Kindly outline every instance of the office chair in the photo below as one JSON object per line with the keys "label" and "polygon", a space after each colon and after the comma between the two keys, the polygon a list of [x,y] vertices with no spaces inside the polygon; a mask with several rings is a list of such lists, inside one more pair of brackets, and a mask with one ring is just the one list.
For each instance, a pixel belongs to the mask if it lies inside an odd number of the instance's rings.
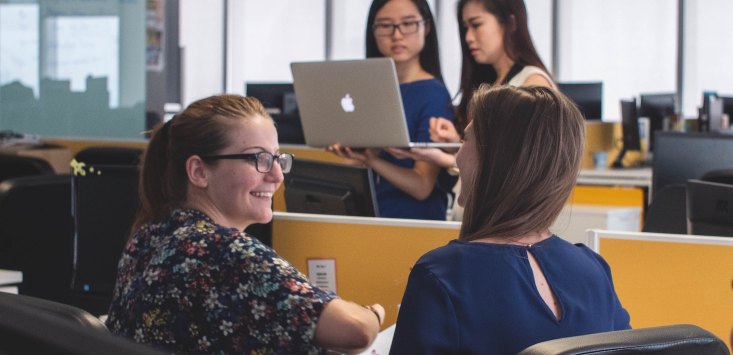
{"label": "office chair", "polygon": [[0,181],[15,177],[31,175],[50,175],[55,173],[51,165],[46,161],[42,159],[33,157],[12,155],[4,154],[0,154]]}
{"label": "office chair", "polygon": [[574,355],[589,354],[600,355],[623,354],[639,354],[680,355],[685,354],[708,355],[730,355],[726,345],[723,341],[711,333],[694,325],[683,324],[667,326],[607,332],[550,340],[530,346],[517,355]]}
{"label": "office chair", "polygon": [[733,185],[733,168],[729,168],[727,169],[719,169],[710,171],[705,174],[699,179],[703,181],[714,182]]}
{"label": "office chair", "polygon": [[12,178],[0,183],[0,268],[23,271],[24,282],[19,286],[19,293],[65,303],[69,302],[73,244],[73,229],[71,215],[71,179],[69,175],[37,175]]}
{"label": "office chair", "polygon": [[74,226],[74,255],[73,262],[72,289],[91,296],[99,297],[101,306],[91,311],[96,314],[106,312],[116,279],[117,267],[124,246],[128,238],[133,220],[139,204],[137,191],[138,179],[138,162],[142,153],[142,149],[95,147],[83,150],[75,156],[75,165],[72,180],[72,206],[71,210]]}
{"label": "office chair", "polygon": [[654,193],[652,201],[648,208],[644,225],[642,229],[643,232],[683,234],[687,234],[686,195],[686,188],[685,184],[669,184]]}
{"label": "office chair", "polygon": [[145,354],[162,354],[162,352],[152,348],[109,333],[103,323],[88,313],[78,308],[54,302],[18,295],[0,294],[0,354]]}
{"label": "office chair", "polygon": [[26,307],[35,309],[41,312],[55,315],[69,320],[81,326],[94,328],[104,330],[108,329],[100,319],[81,309],[76,307],[58,302],[48,300],[24,295],[17,295],[5,293],[0,293],[0,305],[4,301],[18,307]]}

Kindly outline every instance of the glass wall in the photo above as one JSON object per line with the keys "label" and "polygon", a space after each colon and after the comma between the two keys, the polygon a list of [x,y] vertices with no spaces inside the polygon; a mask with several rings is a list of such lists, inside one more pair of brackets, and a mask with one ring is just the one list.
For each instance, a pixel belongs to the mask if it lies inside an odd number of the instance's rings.
{"label": "glass wall", "polygon": [[676,92],[677,18],[677,0],[613,0],[560,0],[558,13],[559,35],[559,67],[556,80],[563,82],[603,81],[603,118],[616,121],[620,117],[619,100],[649,92]]}
{"label": "glass wall", "polygon": [[0,129],[56,137],[140,138],[145,125],[145,21],[145,2],[141,0],[72,0],[10,1],[0,0]]}
{"label": "glass wall", "polygon": [[733,96],[733,68],[731,64],[733,57],[733,41],[730,37],[733,33],[731,29],[731,16],[733,12],[733,1],[727,0],[685,0],[684,53],[683,62],[684,66],[683,85],[683,112],[686,117],[697,117],[697,107],[702,105],[702,91],[712,91],[724,96]]}

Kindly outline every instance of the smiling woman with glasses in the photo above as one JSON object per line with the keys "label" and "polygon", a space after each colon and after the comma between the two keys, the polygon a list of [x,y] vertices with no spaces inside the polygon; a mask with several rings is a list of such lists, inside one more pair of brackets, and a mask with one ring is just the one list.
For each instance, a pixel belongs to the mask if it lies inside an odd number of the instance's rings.
{"label": "smiling woman with glasses", "polygon": [[121,258],[107,325],[113,333],[177,353],[322,353],[328,348],[342,353],[360,351],[374,340],[384,317],[384,309],[378,304],[362,306],[339,299],[336,295],[311,284],[301,273],[270,248],[243,230],[252,224],[269,222],[272,218],[272,197],[292,167],[293,155],[279,152],[277,133],[272,119],[257,99],[235,95],[221,95],[199,100],[154,131],[144,158],[141,174],[139,192],[141,204],[128,242]]}
{"label": "smiling woman with glasses", "polygon": [[[411,142],[430,142],[429,121],[432,116],[452,118],[453,114],[450,96],[443,82],[440,65],[437,35],[429,5],[425,0],[374,0],[369,11],[366,34],[366,57],[390,57],[394,62]],[[409,159],[400,159],[385,151],[370,149],[360,152],[334,145],[328,149],[338,155],[353,159],[371,168],[378,176],[375,182],[376,195],[381,217],[441,220],[446,218],[448,195],[456,179],[449,176],[434,163]]]}

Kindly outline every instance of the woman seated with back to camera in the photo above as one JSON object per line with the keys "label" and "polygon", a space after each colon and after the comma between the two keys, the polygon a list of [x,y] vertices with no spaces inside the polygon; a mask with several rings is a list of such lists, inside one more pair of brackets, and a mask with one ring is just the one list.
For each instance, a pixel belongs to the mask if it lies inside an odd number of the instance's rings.
{"label": "woman seated with back to camera", "polygon": [[483,85],[473,96],[469,108],[470,122],[465,131],[464,142],[456,157],[462,184],[458,202],[465,210],[459,238],[422,256],[412,268],[399,313],[391,350],[391,354],[446,354],[461,353],[484,354],[514,354],[533,344],[552,339],[630,328],[629,316],[616,295],[609,267],[603,258],[582,244],[574,245],[553,234],[549,228],[558,216],[575,185],[584,146],[584,123],[580,112],[569,100],[555,90],[543,87],[499,87],[491,89]]}
{"label": "woman seated with back to camera", "polygon": [[154,132],[145,155],[140,181],[141,207],[136,217],[131,237],[123,251],[107,325],[112,332],[163,349],[189,353],[262,353],[295,354],[324,352],[324,348],[347,352],[357,351],[366,347],[375,339],[385,312],[380,305],[360,306],[343,300],[309,283],[305,276],[272,250],[244,231],[251,224],[269,222],[272,218],[272,197],[292,165],[292,155],[280,152],[274,122],[256,99],[234,95],[220,95],[196,101]]}

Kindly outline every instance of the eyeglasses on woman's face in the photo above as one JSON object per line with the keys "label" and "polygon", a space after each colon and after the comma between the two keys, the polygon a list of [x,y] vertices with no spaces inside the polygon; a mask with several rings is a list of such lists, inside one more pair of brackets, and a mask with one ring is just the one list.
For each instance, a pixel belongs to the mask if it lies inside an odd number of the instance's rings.
{"label": "eyeglasses on woman's face", "polygon": [[268,152],[256,152],[258,153],[238,154],[232,154],[214,155],[202,156],[201,158],[207,161],[225,159],[240,159],[254,161],[255,163],[256,170],[261,173],[268,173],[272,170],[275,160],[280,166],[283,174],[289,173],[293,164],[293,154],[285,153],[274,155]]}
{"label": "eyeglasses on woman's face", "polygon": [[428,21],[423,19],[424,20],[406,21],[397,24],[387,23],[375,23],[372,27],[375,36],[391,36],[394,34],[395,30],[399,30],[402,35],[407,35],[417,33],[421,25],[426,23]]}

